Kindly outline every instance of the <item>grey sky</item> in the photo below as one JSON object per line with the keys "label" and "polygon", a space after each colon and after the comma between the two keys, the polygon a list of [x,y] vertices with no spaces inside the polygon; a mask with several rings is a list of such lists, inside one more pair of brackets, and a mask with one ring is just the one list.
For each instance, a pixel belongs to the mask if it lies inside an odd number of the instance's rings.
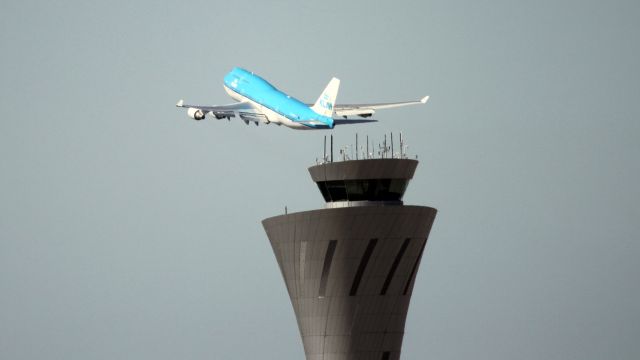
{"label": "grey sky", "polygon": [[245,66],[301,100],[314,101],[332,75],[342,79],[338,102],[402,100],[432,95],[428,105],[380,112],[378,124],[339,128],[333,131],[337,144],[350,144],[356,133],[380,139],[384,133],[402,131],[421,163],[405,197],[406,203],[434,206],[439,211],[417,279],[404,340],[403,359],[636,359],[640,357],[639,220],[640,137],[639,6],[638,1],[519,1],[257,2],[112,2],[36,2],[3,3],[0,15],[0,308],[0,359],[302,359],[304,355],[286,290],[260,220],[281,212],[286,204],[292,212],[322,207],[322,199],[306,170],[322,152],[323,131],[302,132],[274,126],[246,127],[242,122],[192,121],[172,105],[180,98],[196,103],[228,103],[221,79],[233,66]]}

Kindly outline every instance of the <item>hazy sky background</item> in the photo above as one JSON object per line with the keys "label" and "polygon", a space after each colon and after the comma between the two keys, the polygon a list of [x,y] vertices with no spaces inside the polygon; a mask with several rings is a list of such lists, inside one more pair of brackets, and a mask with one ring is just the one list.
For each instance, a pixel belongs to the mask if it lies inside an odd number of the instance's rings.
{"label": "hazy sky background", "polygon": [[[388,132],[402,132],[421,163],[405,197],[405,203],[433,206],[439,210],[415,288],[404,338],[403,359],[638,359],[640,355],[640,224],[640,70],[640,6],[638,1],[314,1],[235,1],[167,2],[19,1],[2,3],[0,26],[0,359],[304,359],[302,344],[283,280],[260,221],[284,210],[299,211],[323,207],[323,200],[305,169],[322,155],[322,136],[333,133],[337,145],[351,144],[356,133],[378,139]],[[229,103],[221,79],[234,65],[249,68],[300,100],[313,102],[333,75],[343,80],[337,102],[377,102],[432,97],[427,105],[379,112],[380,123],[305,132],[274,126],[246,126],[241,121],[193,121],[173,105],[180,97],[192,103],[219,104]]]}

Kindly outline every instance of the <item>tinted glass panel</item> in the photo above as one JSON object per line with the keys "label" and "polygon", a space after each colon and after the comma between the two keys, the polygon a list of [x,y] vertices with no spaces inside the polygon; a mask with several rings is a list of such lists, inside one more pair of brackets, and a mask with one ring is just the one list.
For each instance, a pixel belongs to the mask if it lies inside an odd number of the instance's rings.
{"label": "tinted glass panel", "polygon": [[318,186],[326,202],[337,201],[397,201],[401,200],[408,184],[408,180],[404,179],[366,179],[362,180],[345,180],[318,182]]}
{"label": "tinted glass panel", "polygon": [[358,181],[345,181],[345,184],[348,197],[350,201],[355,201],[364,200],[368,199],[370,186],[369,185],[370,181],[366,180],[362,180]]}
{"label": "tinted glass panel", "polygon": [[324,183],[332,201],[344,201],[348,200],[347,195],[345,183],[344,181],[329,181]]}
{"label": "tinted glass panel", "polygon": [[319,189],[323,196],[326,202],[330,202],[332,201],[328,191],[325,185],[325,182],[318,182],[317,184]]}

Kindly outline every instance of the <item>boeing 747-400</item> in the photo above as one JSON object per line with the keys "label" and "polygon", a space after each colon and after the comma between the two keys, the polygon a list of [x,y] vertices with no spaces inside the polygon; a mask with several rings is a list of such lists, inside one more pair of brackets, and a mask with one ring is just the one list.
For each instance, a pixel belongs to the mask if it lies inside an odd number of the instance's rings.
{"label": "boeing 747-400", "polygon": [[348,119],[349,116],[358,116],[364,118],[372,117],[376,110],[418,104],[427,103],[428,95],[417,101],[367,104],[335,104],[340,82],[337,78],[333,77],[315,104],[306,104],[282,92],[260,77],[249,71],[236,67],[224,77],[224,87],[226,91],[238,103],[210,106],[186,105],[182,99],[175,105],[187,109],[188,116],[196,120],[203,120],[208,113],[218,119],[225,119],[238,118],[249,124],[248,122],[283,125],[295,129],[333,129],[335,125],[363,123],[377,121],[370,119]]}

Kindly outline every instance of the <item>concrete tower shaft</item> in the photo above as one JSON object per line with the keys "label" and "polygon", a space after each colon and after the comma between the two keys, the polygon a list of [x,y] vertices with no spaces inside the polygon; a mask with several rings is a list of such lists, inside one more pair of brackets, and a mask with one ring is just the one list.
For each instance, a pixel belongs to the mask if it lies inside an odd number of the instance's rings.
{"label": "concrete tower shaft", "polygon": [[403,206],[401,200],[408,180],[413,176],[418,161],[402,159],[376,159],[324,164],[308,169],[327,202],[327,208],[323,209],[282,215],[263,220],[263,224],[281,270],[296,316],[307,360],[338,360],[367,359],[384,360],[399,359],[407,312],[415,278],[436,212],[434,208],[418,206]]}

